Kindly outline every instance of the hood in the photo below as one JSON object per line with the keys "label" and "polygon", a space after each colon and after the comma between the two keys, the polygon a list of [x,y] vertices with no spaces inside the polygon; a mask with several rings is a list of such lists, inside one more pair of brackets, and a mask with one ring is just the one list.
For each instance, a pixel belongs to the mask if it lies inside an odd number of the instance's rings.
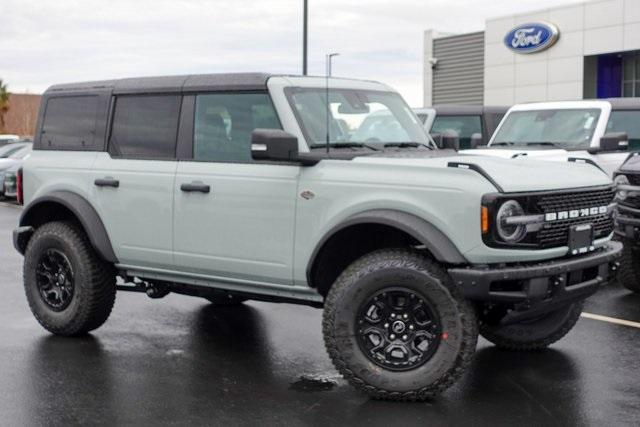
{"label": "hood", "polygon": [[633,155],[628,158],[620,168],[620,172],[640,173],[640,156],[636,155]]}
{"label": "hood", "polygon": [[[506,192],[516,192],[558,190],[585,187],[608,185],[612,182],[609,176],[593,165],[567,162],[550,162],[525,158],[505,159],[487,156],[457,155],[458,156],[412,158],[382,157],[359,157],[352,160],[356,162],[373,163],[430,169],[439,168],[447,168],[449,162],[471,163],[480,167]],[[464,171],[480,179],[484,179],[481,174],[474,171]]]}
{"label": "hood", "polygon": [[485,148],[466,150],[460,150],[459,154],[467,155],[468,154],[480,156],[488,156],[504,158],[524,157],[551,160],[566,161],[570,156],[569,152],[563,149],[551,148],[553,149],[545,148],[540,149],[507,147],[503,148]]}
{"label": "hood", "polygon": [[21,161],[22,160],[16,159],[12,159],[6,158],[4,159],[0,159],[0,171],[4,171],[8,169]]}

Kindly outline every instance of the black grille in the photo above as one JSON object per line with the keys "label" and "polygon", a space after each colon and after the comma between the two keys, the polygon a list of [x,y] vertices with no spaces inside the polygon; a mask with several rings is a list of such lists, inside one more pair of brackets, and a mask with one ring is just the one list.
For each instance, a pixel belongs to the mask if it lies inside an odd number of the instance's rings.
{"label": "black grille", "polygon": [[[628,206],[634,208],[640,208],[640,197],[636,196],[633,197],[629,196],[623,201],[618,202],[622,205]],[[640,186],[640,175],[636,174],[625,174],[631,185]]]}
{"label": "black grille", "polygon": [[625,174],[631,185],[640,185],[640,175],[638,174]]}
{"label": "black grille", "polygon": [[[612,203],[616,191],[611,187],[603,189],[566,193],[557,193],[539,196],[534,202],[536,209],[539,213],[545,213],[560,212],[593,207],[607,206]],[[614,222],[610,214],[600,214],[587,217],[561,220],[546,223],[536,234],[536,241],[540,247],[545,248],[561,246],[568,244],[568,236],[570,227],[575,225],[592,223],[594,228],[594,235],[595,239],[606,237],[613,231]]]}

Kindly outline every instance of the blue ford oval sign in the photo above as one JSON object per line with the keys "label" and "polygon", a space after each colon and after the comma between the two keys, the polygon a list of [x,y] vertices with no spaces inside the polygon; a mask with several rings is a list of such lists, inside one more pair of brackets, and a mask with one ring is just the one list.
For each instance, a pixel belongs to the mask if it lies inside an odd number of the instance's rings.
{"label": "blue ford oval sign", "polygon": [[554,24],[539,22],[541,23],[530,23],[518,26],[509,31],[504,40],[505,45],[510,49],[518,53],[530,53],[539,52],[549,48],[559,39],[559,30]]}

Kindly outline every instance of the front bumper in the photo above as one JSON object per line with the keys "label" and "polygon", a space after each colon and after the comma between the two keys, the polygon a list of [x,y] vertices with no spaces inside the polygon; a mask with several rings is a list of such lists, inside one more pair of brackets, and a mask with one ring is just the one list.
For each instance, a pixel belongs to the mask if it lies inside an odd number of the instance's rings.
{"label": "front bumper", "polygon": [[452,268],[448,271],[454,281],[462,290],[466,298],[478,301],[512,304],[513,308],[501,322],[505,324],[513,323],[551,311],[568,304],[585,299],[597,291],[599,286],[611,279],[618,265],[617,260],[622,252],[622,243],[612,241],[597,251],[586,255],[543,262],[503,266],[472,266],[465,268]]}

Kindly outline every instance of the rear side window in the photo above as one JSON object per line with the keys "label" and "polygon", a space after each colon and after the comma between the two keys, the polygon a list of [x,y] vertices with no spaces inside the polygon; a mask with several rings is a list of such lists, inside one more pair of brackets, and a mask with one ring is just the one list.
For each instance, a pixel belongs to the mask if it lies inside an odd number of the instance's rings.
{"label": "rear side window", "polygon": [[181,101],[181,96],[173,95],[142,95],[140,96],[121,96],[116,99],[109,145],[109,154],[118,157],[160,159],[173,159],[176,155],[176,143]]}
{"label": "rear side window", "polygon": [[84,150],[93,148],[96,131],[96,121],[98,105],[98,96],[73,96],[69,97],[57,97],[48,99],[46,106],[41,138],[41,145],[43,149],[53,149]]}

